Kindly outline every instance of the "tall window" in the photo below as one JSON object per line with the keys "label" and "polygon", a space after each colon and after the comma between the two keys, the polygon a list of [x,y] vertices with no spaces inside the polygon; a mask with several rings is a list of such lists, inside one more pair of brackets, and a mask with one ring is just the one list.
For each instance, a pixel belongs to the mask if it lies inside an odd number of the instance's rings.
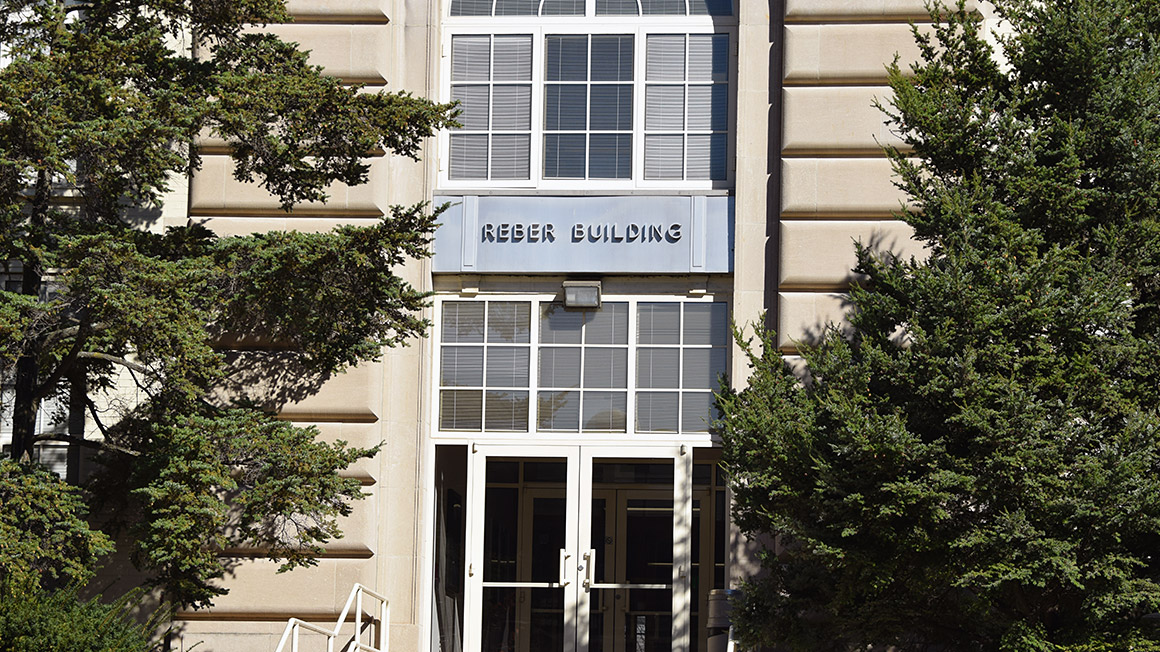
{"label": "tall window", "polygon": [[645,100],[645,179],[725,179],[728,118],[728,36],[723,34],[665,34],[647,36]]}
{"label": "tall window", "polygon": [[439,425],[441,431],[644,433],[708,432],[714,393],[727,369],[728,334],[727,305],[715,302],[610,301],[595,310],[572,310],[552,301],[444,301],[441,314]]}
{"label": "tall window", "polygon": [[531,71],[532,39],[530,35],[457,35],[452,38],[452,78],[451,99],[459,103],[461,129],[450,137],[450,178],[457,179],[529,179],[531,115]]}
{"label": "tall window", "polygon": [[633,96],[633,35],[549,35],[545,37],[546,67],[544,91],[544,179],[587,178],[628,179],[631,175]]}
{"label": "tall window", "polygon": [[621,25],[606,32],[573,33],[542,25],[522,33],[450,33],[450,99],[460,103],[460,128],[450,132],[445,179],[452,184],[566,187],[569,182],[600,180],[610,187],[663,186],[689,182],[722,182],[729,178],[730,32],[672,32],[672,23],[644,27]]}

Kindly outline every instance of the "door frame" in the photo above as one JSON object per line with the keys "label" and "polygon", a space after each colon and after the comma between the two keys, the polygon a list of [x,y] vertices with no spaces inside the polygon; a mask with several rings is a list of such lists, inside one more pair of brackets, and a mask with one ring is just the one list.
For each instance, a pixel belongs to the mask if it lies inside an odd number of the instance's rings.
{"label": "door frame", "polygon": [[693,499],[692,474],[693,462],[692,449],[686,445],[644,444],[639,445],[587,444],[534,444],[474,443],[469,448],[467,481],[468,485],[464,617],[464,652],[480,652],[482,644],[483,570],[483,544],[485,512],[481,504],[486,494],[486,463],[489,458],[550,458],[567,460],[565,536],[566,548],[561,555],[562,566],[559,581],[548,584],[545,588],[561,588],[564,595],[564,643],[562,652],[589,652],[590,591],[584,585],[592,521],[592,469],[596,459],[670,459],[674,467],[673,496],[672,640],[673,652],[688,652],[691,642],[692,503]]}

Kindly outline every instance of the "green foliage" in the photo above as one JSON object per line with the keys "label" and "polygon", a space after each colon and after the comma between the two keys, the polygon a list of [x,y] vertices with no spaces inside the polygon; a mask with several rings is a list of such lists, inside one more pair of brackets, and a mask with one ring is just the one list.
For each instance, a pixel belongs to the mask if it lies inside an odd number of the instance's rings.
{"label": "green foliage", "polygon": [[1155,480],[1160,469],[1160,370],[1155,365],[1160,339],[1160,83],[1160,3],[1110,0],[1012,0],[995,3],[1013,31],[1001,41],[1007,65],[997,64],[976,20],[961,7],[938,22],[932,36],[916,34],[924,60],[912,70],[889,69],[894,98],[885,113],[912,152],[886,151],[914,208],[902,215],[929,250],[924,260],[902,260],[867,244],[858,246],[858,271],[866,281],[851,289],[850,330],[830,329],[818,346],[803,348],[810,378],[803,384],[786,368],[767,333],[750,354],[753,372],[749,388],[721,399],[727,465],[733,474],[738,522],[750,533],[778,533],[779,545],[763,559],[769,576],[752,582],[738,616],[745,638],[811,650],[893,645],[902,650],[1145,650],[1160,649],[1160,631],[1146,627],[1144,616],[1160,611],[1160,487]]}
{"label": "green foliage", "polygon": [[[407,260],[426,257],[438,212],[425,205],[394,208],[376,224],[315,234],[284,232],[220,238],[196,223],[162,231],[142,228],[171,181],[201,164],[195,142],[206,135],[229,142],[238,179],[261,184],[288,210],[304,201],[324,201],[328,184],[366,182],[369,156],[393,154],[416,158],[425,138],[451,123],[454,109],[403,93],[370,92],[323,75],[296,46],[248,27],[288,20],[282,1],[191,2],[172,0],[0,0],[0,38],[9,63],[0,70],[0,261],[21,279],[21,291],[0,291],[0,376],[14,385],[14,454],[18,459],[37,438],[69,438],[32,432],[37,407],[48,398],[59,398],[73,414],[83,410],[103,434],[102,455],[106,468],[92,490],[104,520],[113,516],[135,536],[134,557],[175,604],[205,606],[223,590],[213,582],[228,570],[220,554],[242,548],[286,561],[286,567],[310,563],[325,542],[340,535],[336,522],[361,495],[356,481],[337,476],[354,461],[377,451],[317,441],[315,429],[295,427],[272,417],[281,404],[305,397],[331,376],[424,334],[427,323],[416,314],[427,298],[395,273]],[[120,396],[113,410],[100,411],[101,397]],[[42,512],[47,524],[68,510]]]}
{"label": "green foliage", "polygon": [[54,475],[34,465],[22,464],[0,457],[0,543],[0,593],[4,587],[29,591],[65,583],[82,583],[90,578],[96,569],[97,560],[113,550],[112,542],[103,533],[90,529],[84,518],[85,508],[77,489],[65,483]]}
{"label": "green foliage", "polygon": [[48,650],[67,650],[71,652],[149,652],[157,648],[150,640],[158,624],[156,618],[147,619],[145,623],[136,622],[133,616],[134,606],[131,595],[111,603],[102,603],[99,598],[80,600],[74,590],[53,591],[19,592],[0,591],[0,648],[9,652],[42,652]]}

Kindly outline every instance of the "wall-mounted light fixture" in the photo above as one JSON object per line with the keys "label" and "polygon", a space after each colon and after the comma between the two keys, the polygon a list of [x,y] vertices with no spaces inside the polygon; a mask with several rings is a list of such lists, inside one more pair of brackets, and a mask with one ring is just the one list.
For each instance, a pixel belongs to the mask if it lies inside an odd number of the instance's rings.
{"label": "wall-mounted light fixture", "polygon": [[563,281],[564,303],[566,308],[601,308],[601,281]]}

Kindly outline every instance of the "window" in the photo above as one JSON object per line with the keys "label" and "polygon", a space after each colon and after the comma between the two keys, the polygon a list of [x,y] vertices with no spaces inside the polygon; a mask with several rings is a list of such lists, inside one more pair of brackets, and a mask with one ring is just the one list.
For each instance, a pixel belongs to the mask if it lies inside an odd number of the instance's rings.
{"label": "window", "polygon": [[[585,0],[452,0],[450,7],[450,16],[583,16],[585,12]],[[704,15],[725,16],[733,13],[730,0],[684,0],[596,0],[595,12],[597,16],[620,15]]]}
{"label": "window", "polygon": [[463,128],[450,136],[450,179],[529,179],[531,112],[531,84],[531,73],[531,37],[527,35],[459,35],[452,38],[452,78],[451,99],[460,103],[459,121]]}
{"label": "window", "polygon": [[643,433],[708,432],[714,393],[726,371],[729,339],[726,304],[717,302],[605,301],[599,310],[573,310],[553,301],[443,301],[441,312],[439,427],[440,431]]}
{"label": "window", "polygon": [[610,188],[687,186],[713,187],[729,179],[730,32],[674,30],[672,22],[643,27],[622,22],[603,31],[578,33],[541,25],[516,33],[455,32],[450,34],[450,99],[460,103],[460,126],[448,136],[444,182],[450,185],[566,188],[571,183],[598,181]]}
{"label": "window", "polygon": [[647,36],[645,100],[645,179],[723,179],[726,175],[728,85],[728,36],[723,34],[665,34]]}
{"label": "window", "polygon": [[545,38],[546,52],[546,67],[544,91],[544,179],[582,178],[630,178],[631,172],[634,35],[549,35]]}

